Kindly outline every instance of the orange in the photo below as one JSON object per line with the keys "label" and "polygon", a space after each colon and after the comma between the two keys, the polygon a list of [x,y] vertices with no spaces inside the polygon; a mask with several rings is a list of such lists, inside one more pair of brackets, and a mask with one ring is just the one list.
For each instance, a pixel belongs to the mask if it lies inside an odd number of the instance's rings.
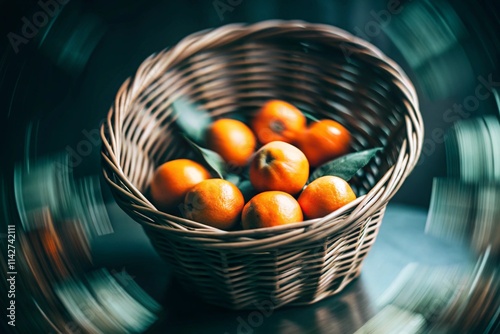
{"label": "orange", "polygon": [[190,188],[198,183],[211,177],[210,173],[203,166],[196,162],[188,159],[178,159],[164,163],[156,170],[150,185],[150,190],[153,201],[160,209],[168,209],[179,204],[183,201],[185,195]]}
{"label": "orange", "polygon": [[242,193],[235,185],[228,181],[221,179],[209,179],[199,183],[188,191],[185,197],[184,204],[184,214],[186,218],[221,229],[229,229],[237,222],[240,217],[244,204],[244,199]]}
{"label": "orange", "polygon": [[349,150],[351,139],[351,135],[348,130],[336,121],[324,119],[316,122],[311,125],[302,137],[298,140],[297,145],[304,153],[312,167],[316,167],[330,160],[347,153]]}
{"label": "orange", "polygon": [[303,187],[307,181],[309,174],[309,164],[305,156],[299,149],[292,145],[281,141],[275,141],[265,145],[258,150],[251,161],[249,173],[250,181],[254,188],[259,192],[271,190],[282,191],[293,195],[299,192]]}
{"label": "orange", "polygon": [[306,218],[311,219],[323,217],[356,199],[356,196],[348,183],[340,177],[334,176],[323,176],[310,183],[303,191],[299,197],[298,201]]}
{"label": "orange", "polygon": [[299,204],[291,195],[280,191],[268,191],[255,195],[245,206],[242,213],[242,224],[244,229],[250,229],[276,226],[303,221],[303,215]]}
{"label": "orange", "polygon": [[235,166],[245,166],[255,150],[256,146],[256,140],[254,135],[250,128],[242,122],[234,119],[219,119],[210,125],[206,132],[207,147],[216,152],[229,164]]}
{"label": "orange", "polygon": [[294,143],[297,137],[303,133],[306,129],[306,118],[299,109],[288,103],[280,100],[271,100],[264,104],[251,122],[251,126],[258,139],[263,145],[273,141],[282,141],[290,143]]}

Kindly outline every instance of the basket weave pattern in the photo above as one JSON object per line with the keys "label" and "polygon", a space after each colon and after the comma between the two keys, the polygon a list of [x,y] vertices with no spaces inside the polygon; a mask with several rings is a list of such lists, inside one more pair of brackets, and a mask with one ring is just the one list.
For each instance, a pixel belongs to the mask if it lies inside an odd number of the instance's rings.
{"label": "basket weave pattern", "polygon": [[[373,46],[339,29],[330,26],[293,21],[267,21],[252,25],[234,24],[188,36],[172,48],[151,56],[142,63],[134,77],[127,80],[120,89],[101,132],[103,141],[102,151],[104,175],[120,207],[142,225],[158,253],[170,264],[184,286],[208,302],[234,309],[253,308],[265,300],[275,306],[309,304],[339,292],[360,273],[362,262],[374,242],[387,204],[416,164],[422,145],[423,127],[416,94],[412,84],[399,67]],[[381,146],[384,151],[351,180],[359,199],[323,218],[267,229],[226,232],[185,219],[158,211],[145,195],[156,167],[167,160],[189,156],[191,152],[180,135],[171,105],[178,97],[187,97],[209,111],[212,117],[251,116],[263,103],[272,98],[288,101],[319,119],[328,118],[337,120],[352,132],[352,151]]]}

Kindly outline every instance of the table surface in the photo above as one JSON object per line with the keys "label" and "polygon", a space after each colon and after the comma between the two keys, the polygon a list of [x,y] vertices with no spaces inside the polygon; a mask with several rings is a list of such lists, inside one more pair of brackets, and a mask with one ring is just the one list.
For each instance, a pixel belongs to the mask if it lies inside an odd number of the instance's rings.
{"label": "table surface", "polygon": [[147,333],[338,333],[353,333],[374,316],[380,307],[377,303],[384,291],[388,288],[404,267],[411,263],[418,263],[433,266],[460,264],[471,261],[469,254],[459,246],[425,234],[424,230],[427,213],[425,209],[394,204],[388,206],[377,240],[364,263],[362,274],[341,293],[309,306],[282,308],[261,316],[250,310],[233,311],[210,305],[204,303],[193,294],[180,287],[166,264],[157,256],[140,226],[131,219],[115,204],[108,204],[108,211],[115,233],[97,238],[93,243],[94,264],[129,273],[140,286],[163,306],[164,311],[155,325]]}

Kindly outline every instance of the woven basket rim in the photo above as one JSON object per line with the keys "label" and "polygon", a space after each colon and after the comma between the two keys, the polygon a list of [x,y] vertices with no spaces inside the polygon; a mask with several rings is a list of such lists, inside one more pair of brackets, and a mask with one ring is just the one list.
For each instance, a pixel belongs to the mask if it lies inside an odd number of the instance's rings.
{"label": "woven basket rim", "polygon": [[[184,237],[210,236],[240,240],[239,244],[243,247],[252,245],[276,237],[280,240],[297,235],[297,231],[302,232],[304,236],[313,230],[322,231],[331,234],[348,228],[356,222],[366,218],[383,208],[415,166],[422,148],[423,134],[423,124],[415,88],[403,70],[392,60],[386,56],[375,46],[339,28],[324,24],[309,23],[302,21],[270,20],[252,24],[236,23],[216,28],[199,31],[184,38],[172,47],[150,56],[142,63],[133,77],[126,80],[117,93],[115,102],[108,114],[107,120],[101,128],[103,167],[104,176],[109,185],[115,183],[108,174],[107,168],[118,176],[123,185],[120,187],[115,184],[112,190],[119,191],[130,200],[133,210],[141,210],[145,212],[154,212],[156,216],[162,217],[162,223],[153,220],[149,222],[136,220],[145,227],[174,233]],[[398,79],[397,84],[406,99],[407,109],[413,111],[405,115],[407,134],[401,145],[397,160],[365,195],[360,197],[353,203],[319,219],[263,229],[230,231],[222,230],[159,211],[128,179],[120,165],[121,123],[124,110],[131,105],[140,93],[140,87],[147,86],[153,82],[157,73],[162,73],[177,62],[199,52],[210,41],[211,47],[216,47],[234,39],[243,34],[247,35],[265,30],[274,31],[278,34],[284,31],[309,31],[326,36],[339,43],[346,43],[345,48],[356,46],[355,52],[380,60],[384,65],[383,69]],[[394,189],[387,190],[385,182],[392,182]],[[407,147],[411,154],[405,155]]]}

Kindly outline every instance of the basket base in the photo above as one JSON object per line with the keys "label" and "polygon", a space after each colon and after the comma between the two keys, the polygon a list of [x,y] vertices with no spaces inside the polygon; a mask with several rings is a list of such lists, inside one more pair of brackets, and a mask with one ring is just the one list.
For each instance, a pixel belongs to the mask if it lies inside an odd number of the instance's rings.
{"label": "basket base", "polygon": [[[349,275],[344,276],[335,289],[324,291],[318,294],[314,294],[312,299],[307,299],[303,297],[303,292],[295,294],[275,296],[271,293],[269,296],[260,298],[252,298],[247,301],[243,302],[240,300],[231,300],[226,297],[220,298],[216,298],[215,294],[208,295],[203,293],[196,294],[203,302],[230,310],[259,310],[265,307],[271,310],[274,310],[286,307],[297,307],[311,305],[338,294],[342,292],[347,287],[361,275],[362,263],[360,263],[355,271]],[[176,277],[182,287],[187,291],[194,291],[190,281],[183,278],[182,275],[176,275]]]}

